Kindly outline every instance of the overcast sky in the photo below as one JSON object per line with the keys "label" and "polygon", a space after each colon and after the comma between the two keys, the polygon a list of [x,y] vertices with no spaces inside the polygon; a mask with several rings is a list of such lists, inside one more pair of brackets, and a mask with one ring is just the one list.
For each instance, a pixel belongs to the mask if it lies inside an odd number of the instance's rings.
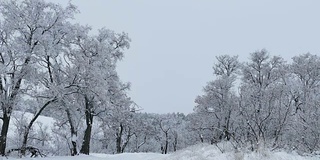
{"label": "overcast sky", "polygon": [[[248,59],[250,53],[265,48],[273,55],[280,55],[289,61],[292,56],[309,52],[313,54],[319,54],[320,30],[320,0],[205,0],[112,0],[72,0],[73,4],[77,5],[81,12],[75,19],[82,24],[88,24],[95,29],[105,27],[120,32],[127,32],[132,40],[131,47],[126,53],[125,59],[119,64],[118,71],[122,80],[133,83],[130,94],[134,101],[143,108],[145,112],[163,113],[172,112],[178,112],[189,113],[193,111],[194,101],[197,95],[202,94],[202,88],[209,81],[214,79],[212,67],[215,61],[215,56],[223,54],[239,55],[242,62]],[[67,0],[51,0],[51,1],[66,4]]]}

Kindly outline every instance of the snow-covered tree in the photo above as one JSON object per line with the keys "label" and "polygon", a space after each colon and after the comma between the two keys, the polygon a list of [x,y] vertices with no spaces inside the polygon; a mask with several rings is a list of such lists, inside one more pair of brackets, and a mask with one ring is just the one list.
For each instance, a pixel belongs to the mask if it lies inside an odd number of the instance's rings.
{"label": "snow-covered tree", "polygon": [[292,137],[293,147],[301,151],[308,152],[312,153],[320,149],[319,137],[320,137],[319,127],[320,127],[319,119],[320,119],[319,103],[320,87],[319,89],[320,79],[320,56],[314,55],[308,53],[293,57],[293,62],[290,67],[293,75],[293,80],[295,80],[295,93],[294,91],[295,100],[294,123],[290,126],[292,126],[292,131],[290,135]]}
{"label": "snow-covered tree", "polygon": [[[35,90],[44,89],[38,86],[40,77],[44,77],[42,74],[47,73],[51,74],[51,66],[50,59],[56,57],[61,50],[61,42],[67,31],[65,25],[71,17],[72,19],[75,8],[71,5],[65,8],[52,3],[47,3],[41,0],[35,0],[15,1],[12,0],[8,1],[1,1],[0,4],[1,17],[0,21],[0,35],[1,83],[0,87],[1,93],[1,108],[3,116],[1,118],[3,121],[0,139],[0,154],[4,156],[6,145],[6,138],[11,115],[19,98],[24,94],[28,94]],[[55,96],[46,97],[43,95],[35,98],[44,102],[35,114],[35,115],[26,128],[24,133],[25,137],[23,141],[22,148],[25,148],[29,131],[32,126],[34,121],[49,104],[56,100]],[[46,66],[42,66],[42,64],[46,64]]]}
{"label": "snow-covered tree", "polygon": [[114,93],[113,89],[119,87],[128,88],[128,84],[121,83],[116,71],[116,63],[123,58],[123,50],[129,47],[129,39],[126,33],[119,34],[107,29],[101,29],[96,37],[89,34],[90,28],[76,24],[71,24],[70,21],[78,10],[71,4],[64,8],[59,5],[41,0],[28,0],[16,1],[10,0],[0,2],[0,74],[1,110],[3,115],[1,118],[3,122],[0,138],[0,154],[5,155],[6,140],[11,114],[15,109],[16,105],[26,100],[34,101],[33,106],[23,108],[35,114],[24,128],[23,139],[20,147],[22,155],[24,155],[28,140],[30,130],[38,117],[45,111],[45,109],[51,106],[50,111],[56,112],[63,111],[69,125],[70,126],[72,150],[71,155],[78,154],[76,141],[78,132],[76,121],[79,114],[83,114],[86,118],[85,122],[86,126],[83,142],[80,152],[85,154],[89,154],[89,150],[93,117],[103,112],[112,105],[111,97]]}
{"label": "snow-covered tree", "polygon": [[235,112],[234,112],[237,105],[236,99],[237,99],[232,89],[234,85],[236,78],[236,73],[240,66],[240,64],[237,59],[237,56],[222,55],[217,57],[218,62],[214,65],[213,69],[217,79],[213,81],[208,82],[207,86],[204,87],[204,95],[197,97],[195,101],[197,105],[194,110],[198,116],[203,121],[194,122],[198,128],[194,128],[198,132],[201,142],[203,142],[205,134],[200,132],[208,132],[207,135],[211,136],[210,143],[214,143],[219,141],[223,139],[230,140],[233,132],[233,123],[234,119],[232,119]]}
{"label": "snow-covered tree", "polygon": [[113,31],[105,29],[100,29],[97,36],[89,36],[88,33],[81,31],[76,35],[76,39],[71,43],[68,54],[68,58],[73,65],[70,71],[73,76],[74,84],[71,85],[77,89],[77,99],[81,102],[80,104],[86,118],[86,128],[82,145],[80,152],[84,154],[89,154],[89,151],[93,117],[106,111],[108,106],[112,105],[110,98],[112,94],[114,86],[121,85],[116,70],[116,63],[123,58],[123,50],[129,47],[129,39],[125,33],[119,34],[113,32]]}
{"label": "snow-covered tree", "polygon": [[135,117],[133,110],[135,109],[130,107],[134,106],[132,102],[127,96],[125,92],[128,88],[128,86],[124,85],[122,86],[114,87],[109,89],[110,97],[110,105],[105,113],[99,115],[99,119],[101,123],[100,127],[101,127],[104,133],[104,139],[107,139],[111,137],[115,140],[115,149],[116,153],[123,153],[132,137],[134,134],[134,128],[136,124],[134,124]]}
{"label": "snow-covered tree", "polygon": [[133,136],[131,145],[129,146],[133,152],[140,152],[138,151],[144,152],[149,151],[146,149],[149,149],[150,150],[153,144],[149,144],[153,142],[152,141],[157,133],[156,127],[154,125],[155,121],[155,117],[151,114],[145,113],[136,113],[134,114],[133,129]]}
{"label": "snow-covered tree", "polygon": [[278,97],[278,88],[281,83],[282,78],[281,74],[285,63],[281,57],[274,56],[270,58],[266,50],[260,50],[262,51],[257,51],[251,54],[250,61],[244,64],[242,68],[242,83],[240,87],[240,110],[243,122],[243,127],[246,127],[247,141],[251,142],[253,149],[257,149],[257,148],[265,143],[267,138],[270,138],[268,134],[272,126],[272,122],[274,111],[276,111],[278,106],[277,107],[276,101]]}

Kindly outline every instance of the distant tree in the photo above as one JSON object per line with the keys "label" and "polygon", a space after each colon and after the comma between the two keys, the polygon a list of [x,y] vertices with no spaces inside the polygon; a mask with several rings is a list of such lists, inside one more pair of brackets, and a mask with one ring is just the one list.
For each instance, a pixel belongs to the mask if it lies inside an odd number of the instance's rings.
{"label": "distant tree", "polygon": [[[203,143],[205,142],[204,138],[205,130],[207,125],[203,123],[208,122],[210,123],[210,119],[201,115],[196,112],[195,112],[187,115],[187,125],[186,129],[191,132],[192,132],[195,138],[194,142],[201,141],[199,142]],[[204,120],[205,119],[207,120]]]}
{"label": "distant tree", "polygon": [[134,126],[137,124],[134,124],[134,118],[135,114],[134,112],[133,103],[130,99],[126,94],[126,90],[130,89],[128,85],[121,85],[123,86],[114,87],[109,89],[110,97],[110,103],[109,107],[105,113],[99,115],[99,119],[101,123],[100,127],[101,127],[104,132],[106,137],[103,138],[107,139],[111,135],[115,140],[115,147],[116,153],[123,153],[129,142],[134,134]]}
{"label": "distant tree", "polygon": [[153,116],[147,113],[135,113],[133,119],[134,117],[133,124],[133,140],[132,145],[133,143],[132,150],[134,152],[139,152],[143,146],[144,146],[155,136],[157,132],[153,124],[154,118]]}
{"label": "distant tree", "polygon": [[159,152],[160,145],[159,147],[158,144],[159,143],[155,143],[155,139],[159,133],[160,132],[158,122],[158,114],[144,113],[140,113],[139,111],[135,111],[132,118],[130,122],[131,132],[133,134],[131,138],[130,142],[127,147],[127,151],[132,152]]}

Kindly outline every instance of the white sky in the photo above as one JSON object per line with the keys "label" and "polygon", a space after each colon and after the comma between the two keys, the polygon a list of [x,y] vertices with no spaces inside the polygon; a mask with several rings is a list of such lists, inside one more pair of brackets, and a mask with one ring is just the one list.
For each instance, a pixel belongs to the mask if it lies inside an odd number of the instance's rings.
{"label": "white sky", "polygon": [[[75,18],[82,24],[88,24],[95,29],[104,27],[120,32],[127,32],[132,40],[131,47],[126,53],[126,57],[119,65],[118,71],[123,81],[128,81],[132,83],[130,94],[134,101],[148,112],[162,113],[173,112],[191,113],[193,109],[196,96],[202,93],[202,89],[208,81],[213,80],[212,67],[215,61],[215,56],[223,54],[239,55],[241,61],[247,60],[249,53],[265,48],[273,55],[280,55],[289,61],[292,56],[308,52],[320,55],[319,49],[320,27],[320,0],[314,0],[184,0],[72,0],[73,4],[77,5],[81,13]],[[49,0],[58,3],[66,4],[68,0]]]}

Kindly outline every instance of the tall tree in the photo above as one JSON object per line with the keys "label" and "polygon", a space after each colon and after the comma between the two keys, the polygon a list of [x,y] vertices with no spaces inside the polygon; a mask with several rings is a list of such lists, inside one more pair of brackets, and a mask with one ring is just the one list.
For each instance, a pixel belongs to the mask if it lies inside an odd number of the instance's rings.
{"label": "tall tree", "polygon": [[[232,116],[234,113],[236,105],[236,97],[232,90],[234,84],[236,79],[236,73],[240,66],[240,64],[237,59],[239,57],[235,56],[222,55],[217,57],[218,62],[214,65],[213,69],[217,79],[208,83],[204,88],[204,95],[197,97],[195,101],[198,104],[195,108],[196,113],[203,117],[210,117],[209,120],[205,118],[205,122],[203,122],[202,130],[210,130],[215,136],[211,138],[211,143],[217,142],[224,138],[230,141],[232,130]],[[204,140],[200,137],[201,141]]]}
{"label": "tall tree", "polygon": [[320,96],[320,56],[314,55],[308,53],[293,57],[293,62],[290,67],[293,74],[293,78],[295,81],[295,110],[294,114],[295,120],[294,124],[292,125],[293,133],[292,137],[294,137],[294,147],[299,148],[300,150],[312,153],[320,148],[320,144],[319,140],[320,134],[320,122],[319,124],[320,114],[319,108],[320,100],[319,102]]}
{"label": "tall tree", "polygon": [[116,70],[116,63],[123,58],[123,50],[129,47],[129,39],[126,33],[117,34],[110,30],[105,29],[101,29],[97,36],[90,36],[87,34],[79,33],[76,37],[78,38],[73,43],[70,49],[69,56],[70,61],[74,64],[71,71],[74,76],[74,80],[78,83],[72,86],[77,86],[77,96],[82,97],[82,104],[85,117],[85,121],[86,127],[82,145],[79,153],[89,154],[90,148],[90,143],[93,120],[93,117],[101,113],[106,111],[106,107],[111,103],[109,100],[110,95],[109,91],[114,85],[118,85],[120,82]]}
{"label": "tall tree", "polygon": [[281,78],[280,74],[283,68],[284,63],[285,63],[281,57],[273,56],[275,57],[270,58],[266,50],[260,50],[262,51],[257,51],[251,54],[250,61],[244,64],[242,68],[242,82],[240,92],[240,110],[244,124],[242,125],[246,126],[247,134],[248,141],[250,141],[252,145],[252,149],[256,149],[262,145],[264,145],[269,132],[268,131],[268,127],[271,126],[271,119],[273,118],[273,114],[276,109],[275,101],[277,97],[277,85]]}
{"label": "tall tree", "polygon": [[[35,78],[37,73],[36,68],[38,70],[40,57],[46,56],[48,60],[52,54],[59,52],[60,45],[59,44],[64,35],[67,31],[64,30],[64,25],[73,15],[75,8],[71,5],[65,8],[51,3],[47,3],[41,0],[26,0],[21,2],[12,0],[8,1],[0,1],[0,14],[2,18],[0,20],[0,41],[1,77],[0,91],[1,95],[2,125],[0,140],[0,154],[5,156],[6,140],[11,115],[17,102],[17,98],[23,93],[30,90],[30,83],[37,83]],[[40,109],[33,119],[36,119],[43,109]],[[26,130],[25,137],[28,137],[28,130]],[[32,120],[28,128],[32,127]],[[50,63],[48,63],[48,68],[50,68]],[[47,102],[51,103],[50,98]],[[43,107],[47,106],[45,103]],[[26,142],[24,142],[24,147]]]}

